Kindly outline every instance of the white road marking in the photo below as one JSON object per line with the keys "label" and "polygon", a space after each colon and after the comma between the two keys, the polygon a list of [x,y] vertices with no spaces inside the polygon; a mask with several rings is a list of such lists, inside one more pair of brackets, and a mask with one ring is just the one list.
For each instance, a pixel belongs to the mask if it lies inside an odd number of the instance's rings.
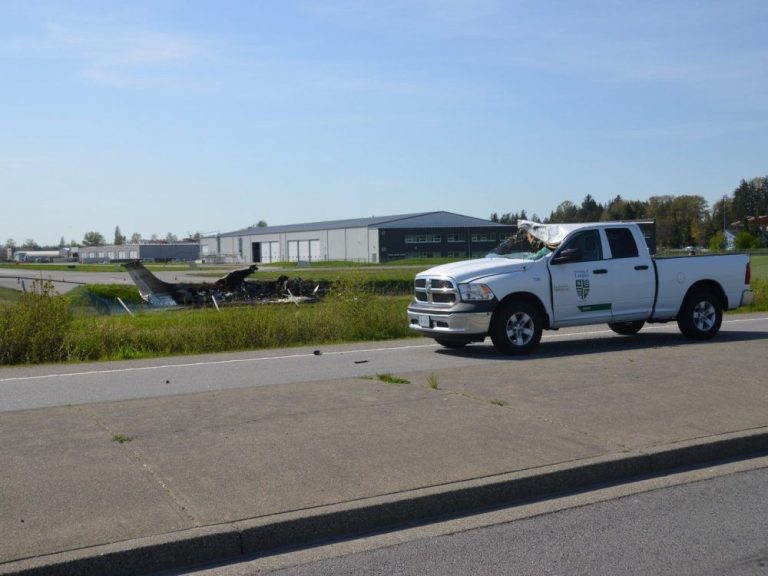
{"label": "white road marking", "polygon": [[[0,383],[4,382],[99,375],[168,369],[258,362],[263,361],[294,359],[314,356],[313,352],[308,353],[290,354],[250,358],[206,361],[178,364],[169,364],[154,366],[132,367],[116,369],[97,370],[67,373],[57,373],[18,377],[0,378]],[[395,350],[403,350],[429,348],[438,347],[436,343],[427,344],[334,351],[321,352],[323,356],[339,356],[349,354],[372,353]],[[560,334],[547,334],[542,338],[547,340],[609,334],[613,334],[613,330],[580,331]],[[734,319],[724,320],[722,324],[728,324],[761,321],[768,321],[768,317],[762,318]],[[644,327],[644,331],[652,330],[677,329],[675,325],[660,324]]]}
{"label": "white road marking", "polygon": [[[115,369],[85,371],[69,373],[56,373],[40,375],[19,377],[1,378],[0,382],[81,376],[98,375],[166,369],[181,368],[255,362],[270,360],[278,360],[302,358],[315,356],[314,352],[309,353],[291,354],[261,357],[198,362],[178,364],[170,364],[154,366],[134,367]],[[438,345],[434,343],[429,344],[391,347],[386,347],[367,349],[322,352],[322,356],[340,355],[358,353],[369,353],[394,350],[400,350],[426,348],[432,348]]]}

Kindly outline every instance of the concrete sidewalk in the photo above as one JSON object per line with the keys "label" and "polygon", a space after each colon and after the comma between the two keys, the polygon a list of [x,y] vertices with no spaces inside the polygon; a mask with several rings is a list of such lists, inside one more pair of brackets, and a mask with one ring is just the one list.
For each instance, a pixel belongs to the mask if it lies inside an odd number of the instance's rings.
{"label": "concrete sidewalk", "polygon": [[[768,394],[760,378],[733,379],[733,367],[704,363],[698,354],[682,360],[679,350],[649,348],[554,363],[551,358],[427,373],[397,374],[411,383],[395,384],[364,378],[232,390],[168,397],[0,413],[0,574],[138,574],[242,555],[514,501],[722,458],[768,451]],[[768,363],[762,356],[752,368],[764,373]]]}

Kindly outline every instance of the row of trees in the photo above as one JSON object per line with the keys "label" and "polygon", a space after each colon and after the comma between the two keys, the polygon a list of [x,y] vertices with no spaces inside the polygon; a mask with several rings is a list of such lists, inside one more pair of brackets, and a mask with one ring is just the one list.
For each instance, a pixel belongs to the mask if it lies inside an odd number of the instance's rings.
{"label": "row of trees", "polygon": [[[113,245],[136,244],[147,241],[138,233],[134,233],[128,238],[122,234],[119,226],[116,226],[112,243]],[[89,231],[83,236],[82,246],[101,246],[107,244],[105,237],[100,233],[96,231]],[[174,243],[179,241],[178,236],[169,232],[162,240],[158,234],[152,234],[148,241],[153,242],[164,241],[168,243]],[[198,232],[186,240],[199,240],[202,234]]]}
{"label": "row of trees", "polygon": [[[107,244],[106,238],[99,231],[89,231],[85,233],[81,242],[73,240],[67,243],[63,236],[57,246],[40,245],[33,239],[27,239],[20,245],[12,238],[8,238],[5,243],[5,247],[14,250],[18,249],[35,250],[54,250],[65,247],[88,246],[102,246]],[[123,245],[127,243],[136,244],[148,241],[153,242],[164,241],[168,243],[178,242],[178,237],[172,233],[168,233],[163,239],[157,234],[152,234],[149,239],[144,239],[140,233],[134,233],[129,237],[123,236],[118,225],[115,230],[113,241],[113,245]],[[198,232],[191,236],[188,240],[196,241],[200,239],[202,234]]]}
{"label": "row of trees", "polygon": [[[106,238],[99,231],[89,231],[84,234],[82,241],[79,243],[74,240],[67,244],[63,236],[57,246],[42,246],[33,239],[27,239],[21,245],[17,245],[16,241],[11,237],[6,240],[5,247],[14,250],[18,249],[37,250],[53,250],[69,246],[73,247],[78,246],[102,246],[107,244]],[[140,233],[133,233],[129,238],[122,234],[119,226],[115,226],[112,245],[123,245],[127,243],[136,244],[147,241]],[[169,232],[163,239],[157,234],[152,234],[148,240],[150,242],[155,242],[164,241],[167,243],[174,243],[179,241],[178,236]],[[199,241],[203,234],[200,232],[196,232],[183,240],[187,241]],[[267,222],[263,220],[259,220],[253,227],[268,227]]]}
{"label": "row of trees", "polygon": [[[657,244],[661,247],[681,247],[690,245],[718,248],[725,247],[725,229],[737,232],[737,247],[753,248],[765,245],[765,224],[761,226],[759,216],[768,215],[768,177],[760,177],[747,181],[743,179],[731,196],[727,196],[710,207],[705,199],[699,195],[663,196],[654,196],[645,201],[624,199],[619,195],[604,205],[596,201],[591,195],[587,195],[580,205],[568,200],[561,202],[544,221],[564,223],[599,221],[652,219],[656,221]],[[514,223],[519,219],[527,219],[525,209],[519,213],[491,214],[490,220],[502,223]],[[530,219],[539,221],[535,215]]]}

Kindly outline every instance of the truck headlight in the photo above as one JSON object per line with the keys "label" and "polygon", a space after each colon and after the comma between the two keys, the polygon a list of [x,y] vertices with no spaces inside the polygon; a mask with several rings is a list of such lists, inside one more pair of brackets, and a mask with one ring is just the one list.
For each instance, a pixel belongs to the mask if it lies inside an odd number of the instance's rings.
{"label": "truck headlight", "polygon": [[467,301],[487,300],[491,300],[495,298],[495,296],[492,291],[487,285],[479,283],[473,283],[469,284],[460,284],[459,289],[462,300]]}

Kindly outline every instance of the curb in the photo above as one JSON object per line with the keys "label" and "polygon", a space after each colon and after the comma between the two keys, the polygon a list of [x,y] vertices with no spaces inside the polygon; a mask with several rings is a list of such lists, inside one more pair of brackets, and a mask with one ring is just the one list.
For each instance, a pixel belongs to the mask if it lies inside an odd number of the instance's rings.
{"label": "curb", "polygon": [[682,442],[646,450],[580,460],[483,478],[453,483],[213,526],[198,528],[0,564],[0,576],[88,576],[92,575],[129,576],[229,560],[234,561],[288,547],[306,546],[319,541],[394,528],[410,523],[426,522],[450,515],[466,514],[480,509],[512,504],[516,502],[558,495],[604,483],[627,481],[640,476],[658,474],[726,459],[745,458],[768,452],[768,427]]}

